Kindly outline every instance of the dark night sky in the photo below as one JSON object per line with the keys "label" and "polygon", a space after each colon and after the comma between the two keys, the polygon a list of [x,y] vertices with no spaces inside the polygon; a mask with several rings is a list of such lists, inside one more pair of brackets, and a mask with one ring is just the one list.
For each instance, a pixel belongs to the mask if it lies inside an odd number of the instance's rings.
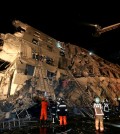
{"label": "dark night sky", "polygon": [[15,30],[13,26],[12,25],[12,20],[17,19],[30,25],[56,39],[67,43],[71,43],[77,45],[86,49],[109,61],[120,65],[120,28],[115,29],[105,33],[98,37],[93,37],[92,34],[93,34],[95,29],[88,24],[98,24],[103,27],[111,25],[116,23],[120,23],[120,10],[119,6],[116,5],[118,4],[111,3],[111,5],[106,4],[105,6],[104,3],[100,4],[99,2],[94,5],[91,6],[88,2],[83,4],[79,3],[80,4],[74,2],[74,3],[63,4],[56,3],[49,5],[49,3],[45,4],[35,3],[35,2],[31,4],[33,6],[25,5],[14,6],[10,11],[11,7],[4,15],[0,13],[0,33],[7,33]]}

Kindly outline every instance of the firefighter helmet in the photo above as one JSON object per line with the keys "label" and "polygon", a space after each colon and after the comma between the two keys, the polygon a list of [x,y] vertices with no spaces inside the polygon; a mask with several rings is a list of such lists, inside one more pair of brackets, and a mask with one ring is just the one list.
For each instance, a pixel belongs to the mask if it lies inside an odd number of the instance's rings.
{"label": "firefighter helmet", "polygon": [[104,102],[108,102],[108,99],[104,99]]}
{"label": "firefighter helmet", "polygon": [[98,97],[96,97],[95,100],[96,103],[100,103],[100,98]]}

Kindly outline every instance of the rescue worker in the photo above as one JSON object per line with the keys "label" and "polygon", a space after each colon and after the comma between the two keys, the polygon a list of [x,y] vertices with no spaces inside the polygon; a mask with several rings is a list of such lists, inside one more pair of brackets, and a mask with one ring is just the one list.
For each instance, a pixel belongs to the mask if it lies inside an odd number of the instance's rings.
{"label": "rescue worker", "polygon": [[57,105],[57,107],[60,103],[62,99],[61,98],[57,98],[57,102],[56,100]]}
{"label": "rescue worker", "polygon": [[100,103],[100,99],[101,98],[97,97],[96,96],[95,101],[93,105],[94,110],[95,114],[95,128],[98,132],[99,129],[101,133],[102,132],[104,131],[103,116],[104,116],[102,104]]}
{"label": "rescue worker", "polygon": [[[56,102],[57,106],[57,109],[60,103],[61,99],[62,98],[57,98]],[[56,116],[57,120],[59,120],[58,113],[57,111]]]}
{"label": "rescue worker", "polygon": [[41,109],[40,118],[41,124],[43,120],[45,124],[47,120],[47,115],[48,103],[44,97],[43,96],[41,103]]}
{"label": "rescue worker", "polygon": [[51,109],[52,119],[52,123],[55,123],[56,119],[57,106],[57,104],[54,100],[51,105]]}
{"label": "rescue worker", "polygon": [[110,107],[110,105],[107,99],[105,99],[103,103],[104,118],[105,120],[109,120]]}
{"label": "rescue worker", "polygon": [[57,112],[60,122],[60,126],[64,125],[65,127],[67,124],[67,115],[68,111],[67,106],[64,101],[65,100],[61,99],[60,103],[57,108]]}

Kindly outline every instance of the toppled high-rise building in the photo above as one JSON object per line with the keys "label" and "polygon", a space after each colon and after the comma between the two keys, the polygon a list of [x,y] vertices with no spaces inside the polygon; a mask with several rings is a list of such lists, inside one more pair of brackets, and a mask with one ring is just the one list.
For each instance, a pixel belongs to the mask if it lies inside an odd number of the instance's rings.
{"label": "toppled high-rise building", "polygon": [[45,34],[29,25],[22,22],[18,20],[14,20],[13,24],[18,31],[13,34],[9,33],[5,34],[1,34],[0,41],[0,58],[2,61],[1,65],[0,80],[0,99],[3,103],[3,101],[10,100],[10,102],[14,102],[20,98],[25,98],[25,103],[29,106],[30,102],[36,97],[41,97],[44,95],[47,97],[51,97],[54,99],[61,97],[65,98],[68,105],[71,107],[75,105],[79,107],[85,106],[89,106],[93,101],[95,96],[99,96],[103,100],[107,97],[113,105],[118,105],[117,99],[120,95],[120,66],[109,62],[105,60],[94,54],[90,55],[89,52],[85,49],[69,43],[61,42]]}

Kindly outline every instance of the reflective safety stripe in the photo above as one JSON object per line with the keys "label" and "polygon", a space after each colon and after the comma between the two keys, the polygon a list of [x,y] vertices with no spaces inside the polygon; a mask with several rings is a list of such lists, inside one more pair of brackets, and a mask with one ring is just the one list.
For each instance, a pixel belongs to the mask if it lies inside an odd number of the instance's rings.
{"label": "reflective safety stripe", "polygon": [[95,115],[104,115],[102,108],[102,105],[100,104],[94,104]]}
{"label": "reflective safety stripe", "polygon": [[66,107],[66,105],[59,105],[59,107]]}

